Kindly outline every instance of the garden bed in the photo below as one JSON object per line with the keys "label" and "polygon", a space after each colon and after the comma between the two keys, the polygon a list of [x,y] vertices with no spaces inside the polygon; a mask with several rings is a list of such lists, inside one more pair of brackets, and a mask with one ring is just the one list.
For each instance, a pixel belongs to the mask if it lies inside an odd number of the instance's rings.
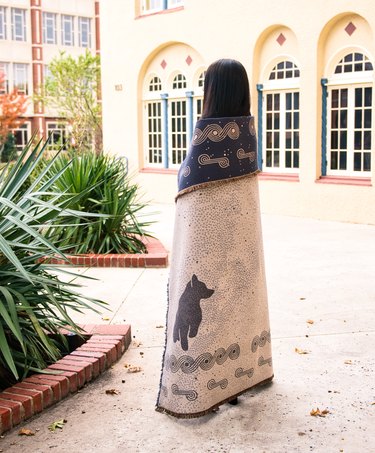
{"label": "garden bed", "polygon": [[97,377],[116,362],[128,348],[131,342],[131,325],[84,325],[82,335],[87,339],[84,343],[55,363],[47,367],[46,371],[54,372],[55,374],[38,373],[26,378],[22,381],[0,392],[0,435],[27,419],[49,407],[71,394],[76,392],[86,384]]}
{"label": "garden bed", "polygon": [[[168,267],[168,252],[160,241],[155,238],[147,238],[145,242],[147,249],[147,253],[141,254],[90,254],[68,255],[67,256],[72,265],[87,267],[130,267],[134,268],[143,267]],[[49,258],[47,262],[50,264],[63,265],[69,264],[65,260],[58,258]]]}

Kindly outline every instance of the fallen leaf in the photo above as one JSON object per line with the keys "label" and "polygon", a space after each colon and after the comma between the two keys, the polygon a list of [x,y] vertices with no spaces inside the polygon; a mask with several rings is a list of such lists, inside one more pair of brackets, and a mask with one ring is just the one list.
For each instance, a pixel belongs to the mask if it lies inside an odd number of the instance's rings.
{"label": "fallen leaf", "polygon": [[301,354],[309,354],[309,351],[301,349],[300,349],[296,347],[295,350],[296,353]]}
{"label": "fallen leaf", "polygon": [[128,368],[128,373],[136,373],[142,371],[142,368],[139,366],[131,366],[129,367]]}
{"label": "fallen leaf", "polygon": [[352,360],[346,360],[345,359],[344,364],[352,365],[353,364]]}
{"label": "fallen leaf", "polygon": [[54,432],[57,428],[62,429],[63,429],[64,424],[68,422],[67,421],[66,419],[61,419],[54,422],[50,425],[48,427],[49,430]]}
{"label": "fallen leaf", "polygon": [[375,405],[375,401],[371,403],[371,405]]}
{"label": "fallen leaf", "polygon": [[309,324],[314,324],[314,320],[308,319],[306,322]]}
{"label": "fallen leaf", "polygon": [[31,430],[27,428],[21,428],[18,433],[18,435],[30,436],[34,436],[35,434],[36,433]]}
{"label": "fallen leaf", "polygon": [[135,340],[133,340],[132,343],[133,346],[138,347],[142,345],[142,342]]}
{"label": "fallen leaf", "polygon": [[300,300],[306,300],[306,298],[304,297],[300,297]]}
{"label": "fallen leaf", "polygon": [[104,392],[107,394],[112,395],[118,395],[120,392],[118,390],[114,389],[108,389]]}
{"label": "fallen leaf", "polygon": [[299,437],[300,436],[303,436],[307,434],[304,432],[298,432]]}
{"label": "fallen leaf", "polygon": [[164,328],[164,325],[157,325],[156,328]]}
{"label": "fallen leaf", "polygon": [[319,408],[315,409],[313,409],[310,411],[310,415],[313,416],[324,417],[331,412],[327,409],[326,409],[322,411],[321,412]]}
{"label": "fallen leaf", "polygon": [[102,320],[109,321],[110,319],[111,318],[107,316],[103,316],[102,319]]}

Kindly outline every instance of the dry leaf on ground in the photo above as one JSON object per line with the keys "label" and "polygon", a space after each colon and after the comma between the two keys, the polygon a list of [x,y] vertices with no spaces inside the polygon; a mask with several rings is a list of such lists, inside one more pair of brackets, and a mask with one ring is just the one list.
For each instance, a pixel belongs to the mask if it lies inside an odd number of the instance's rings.
{"label": "dry leaf on ground", "polygon": [[104,392],[107,394],[112,395],[117,395],[121,393],[118,390],[114,389],[108,389]]}
{"label": "dry leaf on ground", "polygon": [[57,428],[62,429],[63,429],[64,424],[68,422],[67,421],[66,419],[61,419],[54,422],[50,425],[49,424],[48,429],[51,431],[55,431]]}
{"label": "dry leaf on ground", "polygon": [[110,319],[111,318],[107,316],[103,316],[102,319],[102,320],[109,321]]}
{"label": "dry leaf on ground", "polygon": [[132,344],[134,347],[138,347],[142,345],[142,342],[135,340],[134,341],[133,339]]}
{"label": "dry leaf on ground", "polygon": [[314,324],[314,320],[308,319],[306,322],[309,324]]}
{"label": "dry leaf on ground", "polygon": [[352,360],[346,360],[345,359],[344,364],[348,364],[351,365],[353,364]]}
{"label": "dry leaf on ground", "polygon": [[18,435],[30,436],[34,436],[35,434],[35,432],[27,428],[21,428],[18,433]]}
{"label": "dry leaf on ground", "polygon": [[164,328],[164,325],[157,325],[156,328]]}
{"label": "dry leaf on ground", "polygon": [[129,366],[128,369],[128,373],[136,373],[142,371],[142,368],[139,366]]}
{"label": "dry leaf on ground", "polygon": [[302,349],[296,347],[295,350],[296,353],[301,354],[309,354],[310,351],[309,351]]}
{"label": "dry leaf on ground", "polygon": [[327,417],[325,416],[331,412],[327,409],[325,409],[322,411],[318,408],[310,410],[310,416]]}

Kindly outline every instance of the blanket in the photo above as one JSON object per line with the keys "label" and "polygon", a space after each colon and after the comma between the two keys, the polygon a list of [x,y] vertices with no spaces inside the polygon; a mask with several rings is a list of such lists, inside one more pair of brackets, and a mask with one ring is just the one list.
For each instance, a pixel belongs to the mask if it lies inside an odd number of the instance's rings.
{"label": "blanket", "polygon": [[259,204],[257,173],[256,139],[253,116],[233,118],[205,119],[197,122],[189,152],[179,171],[174,234],[168,290],[168,306],[165,347],[159,393],[155,409],[181,418],[193,418],[209,413],[220,405],[232,399],[257,385],[270,381],[273,377],[271,345]]}

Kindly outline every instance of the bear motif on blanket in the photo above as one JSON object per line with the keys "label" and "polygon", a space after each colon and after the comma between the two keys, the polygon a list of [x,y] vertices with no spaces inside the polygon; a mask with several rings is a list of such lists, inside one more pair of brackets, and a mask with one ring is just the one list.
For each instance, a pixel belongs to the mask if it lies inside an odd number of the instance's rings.
{"label": "bear motif on blanket", "polygon": [[194,273],[192,278],[188,283],[180,298],[173,332],[173,340],[175,343],[180,340],[182,349],[187,352],[188,348],[188,337],[193,338],[197,335],[202,319],[202,310],[200,306],[200,300],[209,298],[213,295],[214,291],[213,289],[209,289],[204,282],[200,281]]}

